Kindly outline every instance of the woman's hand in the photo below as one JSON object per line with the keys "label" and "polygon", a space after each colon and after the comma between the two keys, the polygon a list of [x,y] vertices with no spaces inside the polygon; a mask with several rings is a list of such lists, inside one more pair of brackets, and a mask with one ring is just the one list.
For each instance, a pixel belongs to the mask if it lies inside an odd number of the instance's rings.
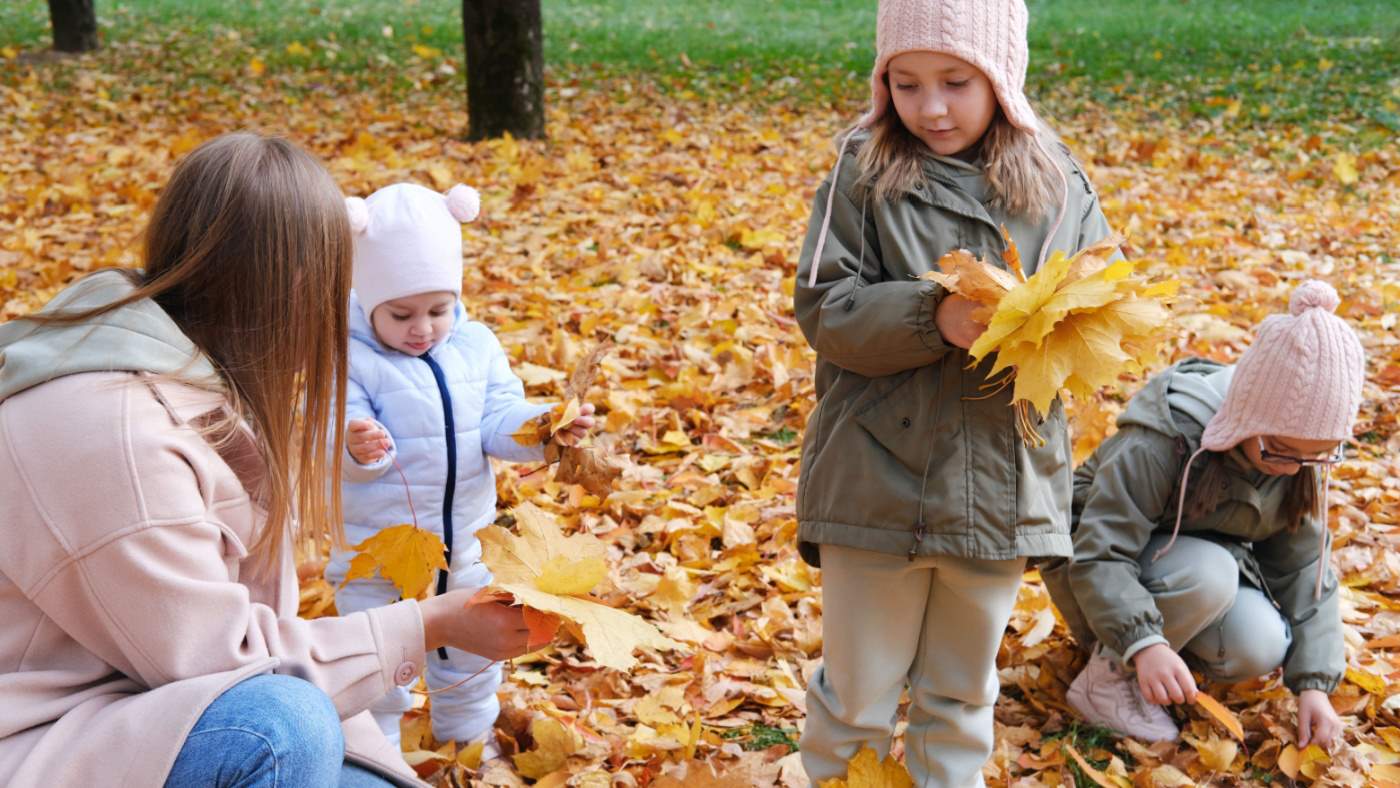
{"label": "woman's hand", "polygon": [[368,419],[359,419],[348,422],[346,439],[347,449],[354,460],[361,465],[369,465],[379,461],[386,455],[390,443],[387,431],[375,421]]}
{"label": "woman's hand", "polygon": [[529,630],[524,618],[524,608],[497,601],[482,601],[475,598],[479,589],[457,589],[419,602],[423,617],[425,636],[425,652],[446,646],[473,653],[494,661],[503,661],[529,652]]}
{"label": "woman's hand", "polygon": [[570,423],[561,427],[554,435],[554,440],[564,446],[575,446],[586,437],[594,426],[596,421],[593,415],[597,409],[590,403],[583,403],[579,409],[579,415]]}
{"label": "woman's hand", "polygon": [[1301,691],[1298,696],[1297,730],[1298,748],[1305,748],[1312,742],[1326,749],[1341,732],[1342,726],[1340,719],[1324,692],[1314,689]]}
{"label": "woman's hand", "polygon": [[1142,694],[1150,702],[1160,705],[1167,705],[1171,703],[1190,703],[1195,701],[1198,690],[1189,669],[1179,655],[1167,645],[1159,643],[1143,649],[1133,656],[1133,660]]}
{"label": "woman's hand", "polygon": [[969,348],[987,328],[986,324],[972,319],[972,313],[981,306],[978,303],[956,293],[949,293],[942,299],[935,313],[935,324],[944,341],[948,343],[964,349]]}

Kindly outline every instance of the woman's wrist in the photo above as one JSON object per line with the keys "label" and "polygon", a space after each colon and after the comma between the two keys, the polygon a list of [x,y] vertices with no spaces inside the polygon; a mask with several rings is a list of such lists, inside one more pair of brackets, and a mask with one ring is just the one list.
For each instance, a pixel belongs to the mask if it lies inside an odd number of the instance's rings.
{"label": "woman's wrist", "polygon": [[444,613],[441,603],[442,597],[435,596],[419,601],[419,608],[422,616],[424,636],[424,652],[430,652],[446,644],[442,630]]}

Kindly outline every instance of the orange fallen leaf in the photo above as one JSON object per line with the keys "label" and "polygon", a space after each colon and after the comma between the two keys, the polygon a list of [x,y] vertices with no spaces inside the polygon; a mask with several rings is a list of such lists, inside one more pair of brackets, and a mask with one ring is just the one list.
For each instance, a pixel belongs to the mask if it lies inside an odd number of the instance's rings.
{"label": "orange fallen leaf", "polygon": [[1084,775],[1103,788],[1123,788],[1115,782],[1105,774],[1091,765],[1070,743],[1064,742],[1064,749],[1071,757]]}
{"label": "orange fallen leaf", "polygon": [[1198,692],[1196,699],[1196,705],[1200,706],[1208,715],[1217,721],[1236,739],[1242,742],[1244,741],[1244,732],[1243,727],[1236,715],[1213,697],[1205,692]]}

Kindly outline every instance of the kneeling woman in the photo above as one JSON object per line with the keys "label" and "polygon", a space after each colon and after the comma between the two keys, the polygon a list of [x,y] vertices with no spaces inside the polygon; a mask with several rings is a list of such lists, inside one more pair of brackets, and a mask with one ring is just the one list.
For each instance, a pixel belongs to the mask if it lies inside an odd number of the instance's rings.
{"label": "kneeling woman", "polygon": [[1330,285],[1310,280],[1294,291],[1289,315],[1272,315],[1259,326],[1257,339],[1234,367],[1190,359],[1157,375],[1132,399],[1118,423],[1120,427],[1074,474],[1074,556],[1044,571],[1050,594],[1081,642],[1099,642],[1085,668],[1071,684],[1067,700],[1089,721],[1142,740],[1173,740],[1179,732],[1163,705],[1194,701],[1198,689],[1180,653],[1190,654],[1211,679],[1237,681],[1268,674],[1282,665],[1284,682],[1298,697],[1298,744],[1326,744],[1340,732],[1341,724],[1327,697],[1345,673],[1345,656],[1335,577],[1329,569],[1326,500],[1328,470],[1353,428],[1364,376],[1364,351],[1352,330],[1333,313],[1339,300]]}

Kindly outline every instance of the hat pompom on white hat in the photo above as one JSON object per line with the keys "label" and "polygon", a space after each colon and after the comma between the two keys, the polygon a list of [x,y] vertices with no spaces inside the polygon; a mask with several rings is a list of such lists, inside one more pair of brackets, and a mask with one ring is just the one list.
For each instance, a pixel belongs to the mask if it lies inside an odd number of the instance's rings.
{"label": "hat pompom on white hat", "polygon": [[355,245],[352,284],[366,318],[371,320],[374,309],[387,301],[428,292],[449,292],[460,295],[463,270],[461,224],[476,220],[480,212],[480,196],[475,188],[457,183],[445,195],[417,184],[399,183],[380,189],[367,198],[346,198],[346,210]]}

